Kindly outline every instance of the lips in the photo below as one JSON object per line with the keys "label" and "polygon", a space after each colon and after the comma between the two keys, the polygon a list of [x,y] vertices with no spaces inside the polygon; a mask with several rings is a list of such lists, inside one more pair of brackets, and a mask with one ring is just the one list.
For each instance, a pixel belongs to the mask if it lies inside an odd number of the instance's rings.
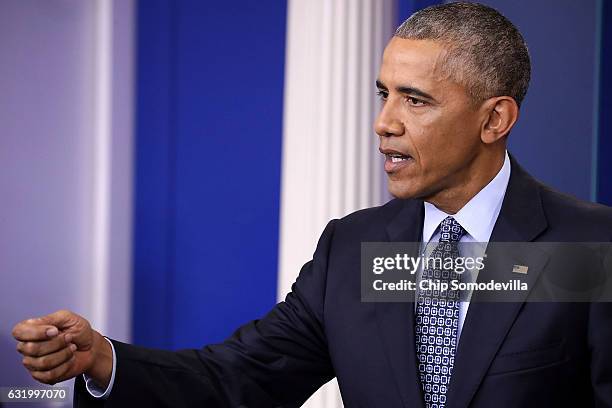
{"label": "lips", "polygon": [[406,152],[402,152],[397,150],[391,149],[386,149],[380,148],[379,151],[386,156],[384,167],[387,173],[393,173],[410,164],[414,162],[414,160],[412,156]]}

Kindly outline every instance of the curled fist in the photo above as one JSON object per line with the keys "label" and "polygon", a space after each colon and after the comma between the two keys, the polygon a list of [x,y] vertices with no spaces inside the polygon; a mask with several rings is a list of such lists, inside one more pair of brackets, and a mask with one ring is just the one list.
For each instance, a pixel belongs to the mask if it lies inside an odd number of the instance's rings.
{"label": "curled fist", "polygon": [[61,310],[46,316],[25,320],[15,325],[12,333],[17,342],[17,349],[23,356],[22,363],[34,379],[45,384],[53,384],[64,381],[84,373],[92,377],[97,384],[103,387],[107,387],[112,371],[112,350],[110,345],[99,333],[92,329],[88,321],[82,317],[70,311]]}

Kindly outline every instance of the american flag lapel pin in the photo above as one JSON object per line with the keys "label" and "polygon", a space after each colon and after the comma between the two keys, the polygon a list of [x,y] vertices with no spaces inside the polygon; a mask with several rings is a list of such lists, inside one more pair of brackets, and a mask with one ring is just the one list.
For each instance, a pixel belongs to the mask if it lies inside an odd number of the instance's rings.
{"label": "american flag lapel pin", "polygon": [[522,265],[513,265],[512,273],[527,274],[528,272],[528,266]]}

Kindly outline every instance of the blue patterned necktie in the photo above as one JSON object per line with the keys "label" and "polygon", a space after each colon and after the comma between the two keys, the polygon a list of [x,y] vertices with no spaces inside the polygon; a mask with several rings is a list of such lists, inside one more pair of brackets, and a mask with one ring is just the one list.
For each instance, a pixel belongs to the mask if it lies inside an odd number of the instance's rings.
{"label": "blue patterned necktie", "polygon": [[[452,372],[457,344],[457,335],[459,312],[459,292],[449,289],[448,291],[426,290],[419,290],[417,300],[415,334],[419,373],[424,394],[426,408],[444,408],[446,403],[446,393],[449,385]],[[454,218],[449,216],[440,223],[440,237],[439,242],[429,256],[431,258],[455,258],[459,256],[458,243],[466,232]],[[436,265],[432,267],[423,269],[422,278],[436,282],[449,282],[454,279],[460,280],[460,275],[453,270],[436,269]]]}

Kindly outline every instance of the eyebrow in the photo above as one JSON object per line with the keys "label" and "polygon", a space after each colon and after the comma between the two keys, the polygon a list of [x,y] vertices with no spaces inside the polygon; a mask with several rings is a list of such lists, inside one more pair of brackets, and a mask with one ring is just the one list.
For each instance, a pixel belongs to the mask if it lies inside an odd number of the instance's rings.
{"label": "eyebrow", "polygon": [[[421,97],[427,99],[431,101],[437,102],[437,100],[429,94],[417,88],[410,86],[399,86],[394,89],[398,92],[409,95],[413,95]],[[387,88],[380,80],[376,80],[376,84],[377,88],[386,90]]]}

